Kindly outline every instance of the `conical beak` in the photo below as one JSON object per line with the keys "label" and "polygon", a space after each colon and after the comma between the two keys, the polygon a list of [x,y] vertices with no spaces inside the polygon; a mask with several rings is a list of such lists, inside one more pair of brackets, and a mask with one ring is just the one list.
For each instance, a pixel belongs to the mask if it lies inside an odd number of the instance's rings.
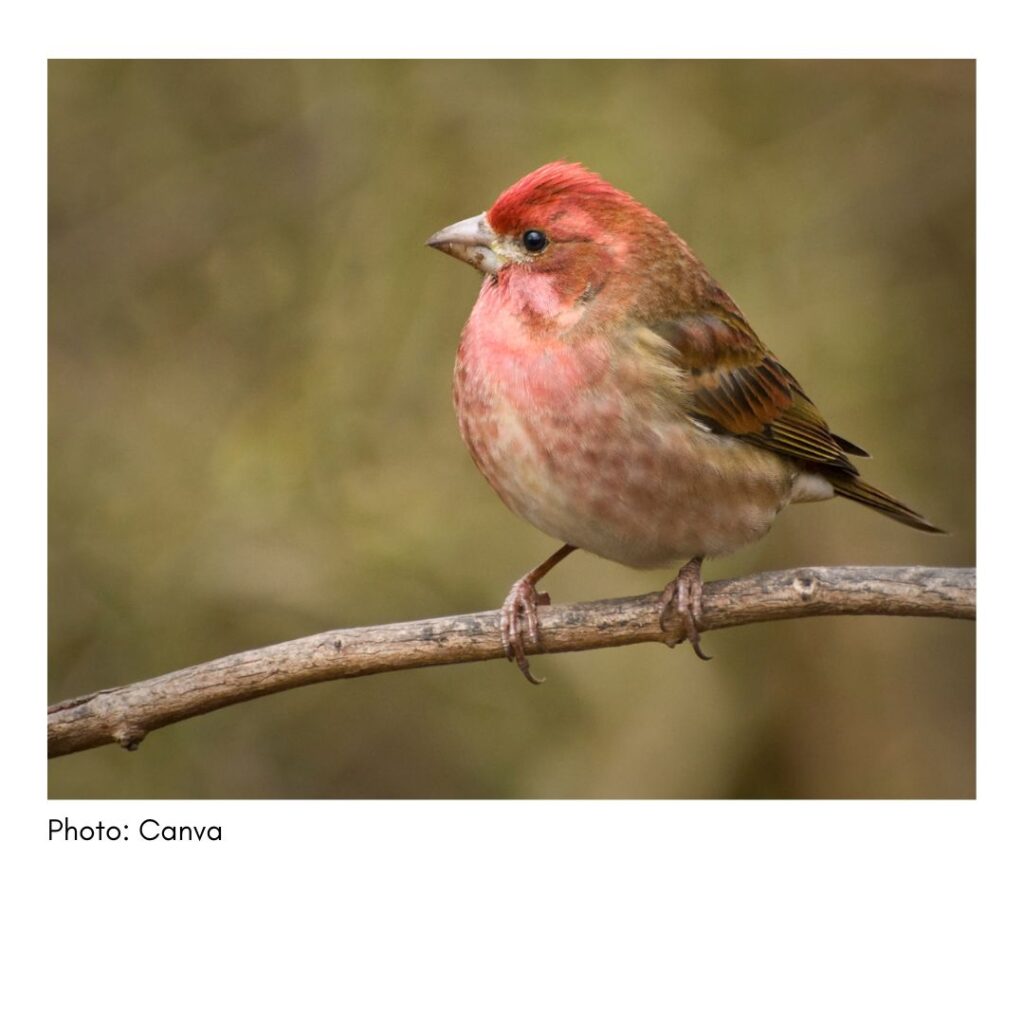
{"label": "conical beak", "polygon": [[451,225],[437,232],[428,239],[426,244],[465,262],[488,274],[496,274],[504,262],[494,251],[492,247],[496,237],[486,218],[486,214],[482,213]]}

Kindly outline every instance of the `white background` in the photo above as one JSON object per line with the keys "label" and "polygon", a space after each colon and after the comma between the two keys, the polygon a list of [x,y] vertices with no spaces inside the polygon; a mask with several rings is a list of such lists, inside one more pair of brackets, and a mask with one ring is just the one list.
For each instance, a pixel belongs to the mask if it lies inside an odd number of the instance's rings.
{"label": "white background", "polygon": [[[305,1016],[363,1021],[971,1021],[1020,1020],[1021,666],[1016,651],[1020,617],[1010,575],[1019,565],[1020,426],[1009,421],[1019,405],[1021,190],[1019,32],[995,4],[787,3],[518,5],[383,5],[368,12],[335,4],[58,4],[5,15],[4,106],[4,403],[6,717],[4,921],[8,1019],[290,1020]],[[42,717],[45,691],[46,58],[123,56],[979,57],[979,164],[980,560],[983,592],[979,650],[979,797],[959,803],[467,802],[48,803],[46,799]],[[48,842],[47,820],[67,814],[74,822],[221,824],[220,843]]]}

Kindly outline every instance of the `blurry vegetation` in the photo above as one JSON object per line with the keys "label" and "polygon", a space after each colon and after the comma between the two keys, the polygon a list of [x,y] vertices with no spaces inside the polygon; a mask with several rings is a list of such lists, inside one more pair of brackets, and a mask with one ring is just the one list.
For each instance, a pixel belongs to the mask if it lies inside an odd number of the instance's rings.
{"label": "blurry vegetation", "polygon": [[[50,64],[50,699],[117,685],[238,650],[325,629],[496,607],[513,579],[553,550],[553,542],[506,512],[463,452],[450,405],[450,374],[459,332],[479,285],[474,273],[422,247],[436,228],[484,209],[508,183],[553,157],[580,160],[651,206],[687,238],[839,431],[875,453],[869,476],[952,531],[950,537],[923,536],[845,502],[789,509],[763,543],[707,567],[709,577],[801,564],[974,564],[974,66],[968,62],[54,62]],[[153,734],[133,756],[108,747],[51,763],[52,797],[961,797],[974,795],[974,630],[968,623],[840,618],[756,626],[709,636],[710,664],[656,646],[535,659],[546,685],[530,688],[508,664],[433,669],[309,688],[233,708]],[[653,590],[667,579],[576,554],[549,579],[555,600],[578,600]]]}

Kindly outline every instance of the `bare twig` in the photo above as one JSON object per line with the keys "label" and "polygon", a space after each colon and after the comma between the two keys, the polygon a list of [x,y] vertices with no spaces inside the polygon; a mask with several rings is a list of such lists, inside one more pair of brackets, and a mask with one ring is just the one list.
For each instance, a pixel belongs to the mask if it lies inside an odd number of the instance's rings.
{"label": "bare twig", "polygon": [[[232,655],[126,686],[105,690],[58,703],[48,712],[49,756],[54,757],[114,742],[134,750],[149,731],[226,706],[303,685],[403,669],[493,659],[503,657],[497,610],[421,621],[337,630]],[[786,570],[705,584],[701,629],[708,631],[749,623],[821,615],[895,615],[973,619],[975,615],[975,569],[969,568],[882,567],[833,567]],[[659,624],[660,593],[540,609],[542,651],[553,653],[665,640]]]}

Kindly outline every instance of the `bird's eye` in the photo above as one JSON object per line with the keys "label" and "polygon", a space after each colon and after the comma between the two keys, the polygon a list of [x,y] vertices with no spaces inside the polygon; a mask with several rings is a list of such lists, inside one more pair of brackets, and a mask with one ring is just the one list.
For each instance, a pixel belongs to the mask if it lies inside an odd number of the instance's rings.
{"label": "bird's eye", "polygon": [[543,232],[535,229],[525,231],[522,237],[522,243],[527,252],[534,253],[538,253],[544,250],[548,243],[548,238]]}

